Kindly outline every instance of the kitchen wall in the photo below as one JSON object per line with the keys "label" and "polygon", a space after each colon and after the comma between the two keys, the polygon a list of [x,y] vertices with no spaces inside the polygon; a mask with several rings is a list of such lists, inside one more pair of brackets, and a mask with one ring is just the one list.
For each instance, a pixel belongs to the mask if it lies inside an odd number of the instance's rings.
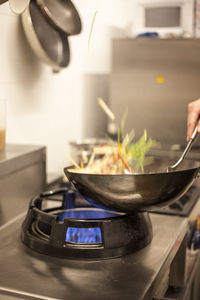
{"label": "kitchen wall", "polygon": [[[105,129],[105,117],[96,103],[97,96],[104,96],[105,101],[109,101],[109,74],[111,66],[111,40],[115,37],[123,37],[128,34],[132,20],[133,0],[73,0],[81,16],[83,27],[82,34],[69,38],[71,57],[70,66],[58,73],[53,73],[50,67],[46,65],[37,58],[30,47],[24,35],[19,16],[14,14],[10,9],[8,2],[1,5],[0,10],[1,43],[0,50],[0,98],[7,98],[7,143],[14,143],[47,145],[47,164],[48,172],[57,172],[62,173],[63,168],[68,162],[66,156],[68,150],[68,142],[75,139],[91,136],[103,136]],[[97,14],[89,51],[88,50],[88,40],[91,23],[96,10]]]}

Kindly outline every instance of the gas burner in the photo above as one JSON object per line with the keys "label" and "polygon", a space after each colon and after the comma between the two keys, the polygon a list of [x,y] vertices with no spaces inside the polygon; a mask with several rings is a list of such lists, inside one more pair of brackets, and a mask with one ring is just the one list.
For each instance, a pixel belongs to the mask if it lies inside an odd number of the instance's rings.
{"label": "gas burner", "polygon": [[126,214],[92,206],[90,199],[87,201],[79,194],[68,188],[60,188],[53,191],[47,191],[34,198],[31,202],[25,219],[22,226],[22,233],[21,235],[23,243],[33,250],[43,254],[62,258],[89,259],[103,259],[117,257],[136,251],[143,248],[151,242],[152,238],[152,228],[148,212],[138,213],[131,215]]}

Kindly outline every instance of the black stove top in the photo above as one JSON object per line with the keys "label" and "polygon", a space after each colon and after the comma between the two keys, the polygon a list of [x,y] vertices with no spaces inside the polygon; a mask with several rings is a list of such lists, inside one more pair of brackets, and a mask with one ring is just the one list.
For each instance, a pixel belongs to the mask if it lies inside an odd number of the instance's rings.
{"label": "black stove top", "polygon": [[192,185],[186,194],[185,194],[179,199],[172,203],[171,205],[163,207],[164,208],[158,208],[158,209],[153,211],[153,213],[166,214],[171,215],[175,215],[185,217],[189,216],[189,215],[198,199],[199,199],[200,193],[200,191],[198,185]]}
{"label": "black stove top", "polygon": [[[196,179],[195,182],[190,188],[187,193],[182,196],[181,198],[169,205],[162,208],[159,208],[153,211],[153,213],[165,214],[170,215],[175,215],[183,217],[188,217],[194,206],[200,196],[200,180]],[[167,145],[159,149],[154,149],[150,151],[153,156],[166,157],[173,158],[175,161],[179,159],[182,154],[184,150],[186,145]],[[187,158],[192,160],[199,161],[200,159],[200,148],[199,144],[193,144],[192,148],[188,154],[187,153]]]}

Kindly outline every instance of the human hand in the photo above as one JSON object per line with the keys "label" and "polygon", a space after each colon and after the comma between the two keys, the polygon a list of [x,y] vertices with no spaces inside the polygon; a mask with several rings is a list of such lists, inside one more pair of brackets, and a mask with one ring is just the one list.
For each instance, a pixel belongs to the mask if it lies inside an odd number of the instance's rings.
{"label": "human hand", "polygon": [[[188,109],[187,126],[187,140],[188,142],[194,130],[198,119],[200,115],[200,99],[196,99],[198,100],[193,101],[188,104]],[[198,125],[198,131],[200,134],[200,122]]]}

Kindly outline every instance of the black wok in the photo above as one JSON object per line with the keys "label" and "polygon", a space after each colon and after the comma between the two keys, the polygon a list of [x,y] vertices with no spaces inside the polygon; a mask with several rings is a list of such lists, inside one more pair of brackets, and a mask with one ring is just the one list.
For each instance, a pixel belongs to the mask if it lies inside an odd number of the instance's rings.
{"label": "black wok", "polygon": [[162,207],[167,205],[181,197],[191,186],[198,175],[200,163],[192,160],[185,160],[177,170],[166,173],[167,166],[173,162],[168,158],[155,158],[154,163],[146,168],[144,174],[109,175],[78,173],[72,170],[73,166],[65,167],[64,171],[68,179],[72,184],[83,196],[91,198],[96,204],[104,205],[108,208],[118,211],[129,213],[133,213],[137,211],[149,211],[159,207]]}

